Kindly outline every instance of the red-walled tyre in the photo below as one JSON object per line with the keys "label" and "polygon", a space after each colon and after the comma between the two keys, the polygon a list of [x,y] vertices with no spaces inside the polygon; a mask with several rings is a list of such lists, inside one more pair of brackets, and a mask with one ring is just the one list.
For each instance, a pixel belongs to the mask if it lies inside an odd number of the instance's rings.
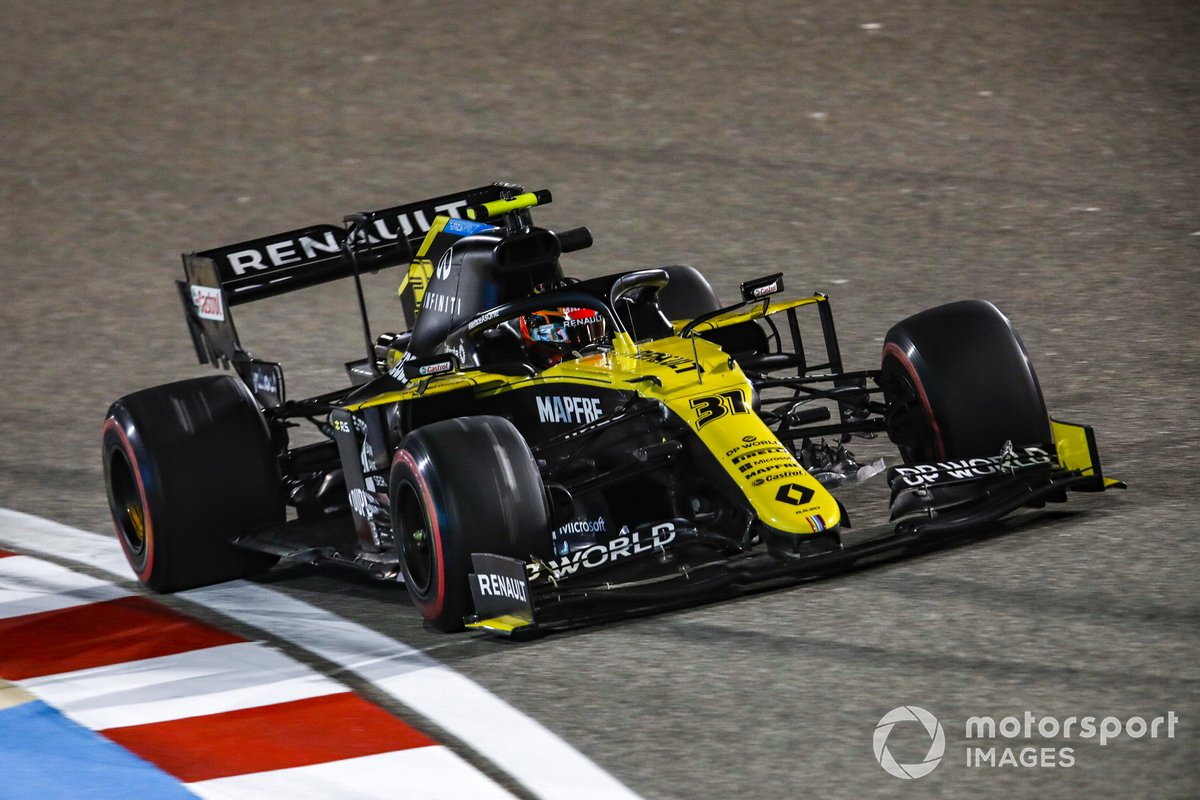
{"label": "red-walled tyre", "polygon": [[1033,366],[1011,322],[990,302],[974,300],[941,305],[910,317],[891,328],[884,341],[881,381],[888,406],[888,432],[906,463],[922,463],[999,454],[1007,440],[1017,447],[1046,445],[1052,441],[1045,403]]}
{"label": "red-walled tyre", "polygon": [[222,375],[177,382],[137,392],[112,403],[104,423],[102,449],[109,504],[117,534],[129,562],[140,582],[158,592],[172,592],[248,576],[271,567],[278,559],[234,546],[229,541],[262,526],[284,522],[285,503],[278,465],[265,421],[249,391],[234,377]]}
{"label": "red-walled tyre", "polygon": [[476,416],[437,422],[420,428],[405,436],[393,460],[390,482],[391,513],[406,587],[415,606],[430,625],[444,632],[459,631],[472,607],[469,579],[472,552],[485,552],[528,560],[528,556],[549,557],[549,510],[541,478],[529,448],[514,426],[502,417]]}

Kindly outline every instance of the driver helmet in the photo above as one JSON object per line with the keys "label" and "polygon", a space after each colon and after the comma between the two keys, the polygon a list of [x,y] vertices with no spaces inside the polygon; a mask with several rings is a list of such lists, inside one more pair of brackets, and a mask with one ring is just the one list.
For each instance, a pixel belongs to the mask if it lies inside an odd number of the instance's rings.
{"label": "driver helmet", "polygon": [[596,310],[585,308],[564,307],[532,312],[522,317],[520,323],[522,337],[528,350],[539,355],[550,364],[555,364],[572,355],[577,354],[589,345],[603,343],[608,335],[606,318]]}

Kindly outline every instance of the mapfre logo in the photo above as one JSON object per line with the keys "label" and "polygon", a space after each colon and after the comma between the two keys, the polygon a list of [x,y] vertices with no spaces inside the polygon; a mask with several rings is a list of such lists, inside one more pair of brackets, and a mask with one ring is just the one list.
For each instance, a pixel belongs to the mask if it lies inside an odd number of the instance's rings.
{"label": "mapfre logo", "polygon": [[536,401],[539,417],[539,421],[543,423],[561,423],[580,424],[594,422],[603,414],[600,398],[556,396],[536,397]]}
{"label": "mapfre logo", "polygon": [[225,321],[221,290],[209,287],[192,285],[191,290],[192,301],[198,317],[202,319],[218,321]]}
{"label": "mapfre logo", "polygon": [[[876,727],[873,738],[873,749],[876,758],[881,767],[891,775],[905,780],[920,778],[930,773],[941,761],[945,751],[945,734],[939,722],[930,712],[920,707],[911,705],[898,707],[888,712],[881,718]],[[915,722],[922,726],[930,741],[927,753],[922,760],[914,763],[899,763],[888,748],[888,739],[897,723]],[[914,726],[902,726],[902,730],[907,728],[916,730]]]}

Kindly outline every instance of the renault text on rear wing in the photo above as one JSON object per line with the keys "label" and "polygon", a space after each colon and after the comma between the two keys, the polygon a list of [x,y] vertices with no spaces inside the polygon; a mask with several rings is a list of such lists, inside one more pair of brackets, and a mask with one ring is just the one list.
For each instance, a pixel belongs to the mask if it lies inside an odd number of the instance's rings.
{"label": "renault text on rear wing", "polygon": [[[278,295],[354,275],[356,270],[370,272],[410,263],[413,254],[438,216],[466,217],[466,209],[507,198],[524,191],[520,186],[498,183],[353,216],[355,226],[318,224],[265,237],[182,255],[185,280],[177,282],[190,331],[200,363],[227,364],[236,357],[245,358],[229,309],[233,306]],[[353,235],[354,262],[346,256],[347,235]]]}

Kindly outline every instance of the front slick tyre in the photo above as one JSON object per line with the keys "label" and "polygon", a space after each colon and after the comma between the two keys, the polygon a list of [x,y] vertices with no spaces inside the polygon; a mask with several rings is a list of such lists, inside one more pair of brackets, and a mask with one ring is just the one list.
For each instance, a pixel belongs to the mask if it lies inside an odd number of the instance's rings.
{"label": "front slick tyre", "polygon": [[183,381],[140,391],[118,400],[109,409],[103,430],[103,459],[110,509],[122,548],[139,581],[157,592],[172,592],[248,576],[269,568],[278,559],[234,546],[230,541],[259,527],[284,522],[285,506],[279,470],[265,421],[249,391],[235,378],[224,375]]}
{"label": "front slick tyre", "polygon": [[1010,321],[991,303],[975,299],[938,306],[905,319],[890,330],[885,339],[880,380],[888,406],[888,432],[907,464],[998,455],[1007,441],[1015,447],[1048,445],[1052,440],[1047,412],[1040,386],[1025,349]]}
{"label": "front slick tyre", "polygon": [[502,417],[476,416],[438,422],[417,429],[404,438],[393,460],[390,481],[391,512],[406,587],[416,608],[432,627],[445,632],[461,630],[472,607],[469,579],[472,552],[483,552],[527,560],[530,555],[549,557],[549,512],[544,488],[532,454],[515,427]]}

